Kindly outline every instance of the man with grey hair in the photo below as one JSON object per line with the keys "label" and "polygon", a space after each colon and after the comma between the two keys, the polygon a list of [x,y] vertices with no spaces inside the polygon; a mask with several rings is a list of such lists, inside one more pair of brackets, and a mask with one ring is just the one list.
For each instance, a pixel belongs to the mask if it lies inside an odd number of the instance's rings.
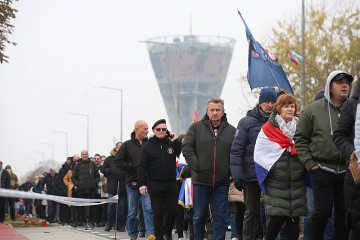
{"label": "man with grey hair", "polygon": [[213,239],[224,239],[227,227],[226,220],[226,208],[228,201],[228,192],[230,181],[229,159],[232,142],[233,141],[236,129],[227,122],[224,106],[224,101],[219,98],[211,98],[207,103],[206,113],[202,120],[191,124],[186,134],[182,151],[187,163],[191,169],[191,173],[194,191],[193,200],[194,218],[193,216],[194,234],[194,239],[204,239],[205,220],[208,213],[209,200],[211,199],[213,214]]}

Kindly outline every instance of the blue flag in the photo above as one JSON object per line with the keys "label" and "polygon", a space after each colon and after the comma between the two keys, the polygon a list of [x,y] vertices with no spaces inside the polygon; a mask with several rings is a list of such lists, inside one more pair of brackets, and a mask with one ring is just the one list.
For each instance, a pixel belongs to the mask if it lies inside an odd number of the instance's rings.
{"label": "blue flag", "polygon": [[240,12],[238,12],[245,26],[246,30],[246,36],[249,43],[248,69],[248,81],[251,89],[259,87],[278,87],[279,89],[283,89],[293,94],[293,91],[287,78],[280,64],[275,56],[267,49],[261,46],[254,38],[247,25]]}

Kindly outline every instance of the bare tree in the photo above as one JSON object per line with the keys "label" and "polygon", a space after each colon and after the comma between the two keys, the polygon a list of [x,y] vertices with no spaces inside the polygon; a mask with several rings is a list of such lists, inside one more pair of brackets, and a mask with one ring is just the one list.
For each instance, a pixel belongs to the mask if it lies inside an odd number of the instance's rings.
{"label": "bare tree", "polygon": [[8,56],[5,55],[5,51],[6,45],[11,44],[15,46],[17,44],[16,43],[9,40],[8,37],[12,34],[14,27],[11,23],[10,24],[12,18],[13,20],[16,16],[17,10],[13,8],[12,7],[13,1],[18,1],[16,0],[0,0],[0,64],[4,63],[2,62],[7,62]]}
{"label": "bare tree", "polygon": [[[306,60],[305,67],[306,71],[305,82],[305,105],[311,103],[316,92],[324,88],[327,77],[330,72],[334,70],[346,70],[358,78],[360,71],[360,10],[352,0],[336,1],[335,7],[328,6],[326,2],[311,4],[306,10],[306,17],[305,46]],[[277,22],[277,26],[273,28],[272,40],[270,47],[276,54],[284,70],[287,75],[296,95],[300,94],[299,90],[300,82],[300,67],[291,62],[287,56],[287,51],[292,49],[301,55],[301,14],[299,13],[289,18]]]}

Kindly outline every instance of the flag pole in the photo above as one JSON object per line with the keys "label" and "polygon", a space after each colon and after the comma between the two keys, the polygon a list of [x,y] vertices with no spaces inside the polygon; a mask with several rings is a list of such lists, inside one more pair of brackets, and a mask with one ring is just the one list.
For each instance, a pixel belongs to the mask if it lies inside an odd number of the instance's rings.
{"label": "flag pole", "polygon": [[[280,85],[273,74],[273,73],[267,62],[267,60],[264,56],[262,52],[261,48],[258,43],[254,38],[244,19],[242,16],[240,11],[238,9],[238,13],[244,24],[247,31],[249,32],[250,38],[252,38],[252,42],[253,42],[259,54],[263,60],[272,77],[276,84],[279,90],[283,88],[280,87]],[[292,90],[291,93],[293,94]]]}
{"label": "flag pole", "polygon": [[305,0],[302,0],[302,15],[301,34],[302,34],[301,39],[302,56],[301,69],[301,95],[300,93],[301,99],[301,111],[304,109],[305,105]]}

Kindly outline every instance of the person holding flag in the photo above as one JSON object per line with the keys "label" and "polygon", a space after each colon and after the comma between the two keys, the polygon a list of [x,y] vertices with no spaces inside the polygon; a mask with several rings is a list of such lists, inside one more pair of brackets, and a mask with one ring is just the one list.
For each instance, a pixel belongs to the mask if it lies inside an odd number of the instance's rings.
{"label": "person holding flag", "polygon": [[286,223],[286,240],[297,240],[299,236],[299,217],[306,215],[307,211],[306,196],[305,167],[302,162],[298,158],[293,138],[296,130],[296,126],[298,118],[294,115],[298,112],[298,105],[294,96],[287,94],[283,94],[277,99],[275,110],[270,116],[269,121],[263,125],[256,141],[254,153],[255,168],[260,188],[265,193],[266,211],[269,217],[266,229],[266,240],[276,239],[284,223]]}

